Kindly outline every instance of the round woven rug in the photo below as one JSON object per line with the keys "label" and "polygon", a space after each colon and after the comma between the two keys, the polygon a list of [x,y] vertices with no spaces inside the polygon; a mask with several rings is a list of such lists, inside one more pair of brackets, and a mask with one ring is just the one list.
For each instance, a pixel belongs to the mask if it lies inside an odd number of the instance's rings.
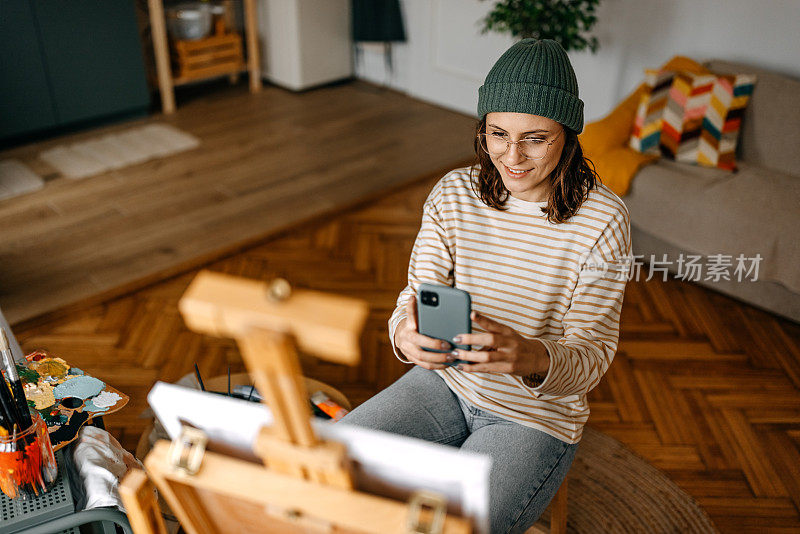
{"label": "round woven rug", "polygon": [[567,530],[571,533],[714,533],[718,532],[711,520],[692,497],[681,489],[664,474],[631,451],[618,440],[586,426],[568,477],[568,519]]}

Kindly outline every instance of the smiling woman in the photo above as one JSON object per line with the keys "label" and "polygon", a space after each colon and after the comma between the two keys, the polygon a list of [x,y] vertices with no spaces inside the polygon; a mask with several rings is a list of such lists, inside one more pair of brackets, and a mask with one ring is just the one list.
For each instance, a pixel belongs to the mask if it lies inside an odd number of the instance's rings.
{"label": "smiling woman", "polygon": [[[512,46],[494,65],[479,92],[474,166],[451,171],[438,182],[424,204],[422,224],[412,252],[406,286],[389,321],[390,338],[397,358],[415,366],[395,383],[351,412],[342,422],[399,433],[489,455],[493,460],[490,478],[490,517],[492,532],[523,532],[537,520],[556,492],[569,469],[589,413],[586,394],[599,383],[616,353],[621,309],[631,253],[629,218],[623,201],[599,181],[590,163],[584,158],[577,135],[583,129],[583,102],[579,99],[576,78],[565,51],[555,41],[527,39]],[[463,333],[446,342],[419,334],[415,294],[421,283],[450,286],[470,292],[474,333]],[[453,349],[451,343],[472,346],[472,350]]]}
{"label": "smiling woman", "polygon": [[491,112],[477,122],[475,148],[477,160],[472,170],[477,173],[476,194],[489,206],[502,210],[509,195],[527,201],[548,201],[543,210],[551,221],[559,223],[568,220],[578,209],[596,183],[597,177],[590,160],[584,157],[576,131],[563,126],[549,118],[525,113],[505,112]]}
{"label": "smiling woman", "polygon": [[[545,201],[551,188],[548,178],[561,159],[564,143],[562,133],[564,129],[556,122],[548,118],[523,113],[503,112],[491,112],[478,124],[477,143],[482,151],[489,155],[490,164],[484,161],[481,167],[486,167],[488,172],[479,177],[479,183],[501,179],[503,187],[509,195],[528,201]],[[496,191],[503,188],[495,187],[489,191]],[[500,199],[491,199],[501,205]]]}

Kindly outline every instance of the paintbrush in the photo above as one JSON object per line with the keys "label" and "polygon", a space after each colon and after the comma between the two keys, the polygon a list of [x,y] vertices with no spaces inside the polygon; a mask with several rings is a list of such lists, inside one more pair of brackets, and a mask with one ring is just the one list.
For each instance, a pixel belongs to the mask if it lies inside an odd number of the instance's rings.
{"label": "paintbrush", "polygon": [[200,373],[199,369],[196,363],[195,362],[194,366],[196,374],[197,380],[198,378],[199,385],[202,391],[205,391],[205,389]]}
{"label": "paintbrush", "polygon": [[3,417],[6,421],[5,428],[9,433],[13,432],[13,427],[19,425],[18,409],[5,379],[0,378],[0,410],[3,414]]}
{"label": "paintbrush", "polygon": [[0,375],[0,405],[4,413],[4,417],[7,416],[7,431],[6,435],[10,436],[10,440],[5,442],[0,451],[0,468],[6,472],[4,476],[13,478],[12,490],[6,487],[3,491],[12,498],[17,496],[17,489],[20,485],[21,479],[18,474],[22,464],[24,453],[19,450],[16,437],[19,428],[17,416],[17,410],[11,393],[4,378]]}
{"label": "paintbrush", "polygon": [[22,384],[18,375],[14,358],[11,352],[7,337],[4,329],[0,328],[0,350],[5,364],[6,378],[14,398],[18,413],[20,426],[22,430],[28,429],[33,424]]}
{"label": "paintbrush", "polygon": [[0,373],[0,436],[7,435],[13,431],[13,428],[16,422],[15,414],[16,410],[9,411],[9,409],[14,407],[15,405],[12,399],[5,392],[10,393],[2,373]]}
{"label": "paintbrush", "polygon": [[3,395],[3,391],[7,389],[5,381],[1,376],[0,379],[0,436],[7,435],[12,432],[13,427],[15,423],[14,417],[14,413],[8,413],[7,404],[13,404],[10,399],[6,400],[6,396]]}
{"label": "paintbrush", "polygon": [[4,465],[10,458],[15,473],[16,483],[20,490],[29,494],[38,495],[44,486],[41,471],[41,454],[39,442],[34,432],[18,439],[18,432],[24,432],[33,427],[33,422],[13,355],[10,349],[7,336],[4,329],[0,328],[0,355],[5,372],[5,380],[0,380],[0,397],[5,410],[13,419],[10,430],[12,437],[8,452],[11,456],[4,454]]}

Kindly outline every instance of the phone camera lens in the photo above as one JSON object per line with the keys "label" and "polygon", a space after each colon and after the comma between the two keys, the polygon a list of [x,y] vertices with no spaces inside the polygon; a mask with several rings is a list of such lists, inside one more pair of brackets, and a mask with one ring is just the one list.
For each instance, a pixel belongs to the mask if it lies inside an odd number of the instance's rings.
{"label": "phone camera lens", "polygon": [[438,296],[436,293],[428,291],[423,291],[421,294],[421,300],[423,304],[430,306],[438,306],[438,300],[439,302]]}

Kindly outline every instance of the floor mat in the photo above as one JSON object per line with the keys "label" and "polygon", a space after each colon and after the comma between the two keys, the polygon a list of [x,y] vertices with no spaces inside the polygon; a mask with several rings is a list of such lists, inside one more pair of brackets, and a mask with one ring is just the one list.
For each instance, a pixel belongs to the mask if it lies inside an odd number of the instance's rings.
{"label": "floor mat", "polygon": [[68,178],[79,179],[192,149],[200,145],[199,139],[170,125],[158,124],[151,124],[146,126],[134,128],[118,133],[111,134],[77,143],[60,145],[41,153],[39,157]]}
{"label": "floor mat", "polygon": [[0,200],[6,199],[41,189],[45,183],[43,179],[26,165],[19,161],[14,159],[0,161]]}

